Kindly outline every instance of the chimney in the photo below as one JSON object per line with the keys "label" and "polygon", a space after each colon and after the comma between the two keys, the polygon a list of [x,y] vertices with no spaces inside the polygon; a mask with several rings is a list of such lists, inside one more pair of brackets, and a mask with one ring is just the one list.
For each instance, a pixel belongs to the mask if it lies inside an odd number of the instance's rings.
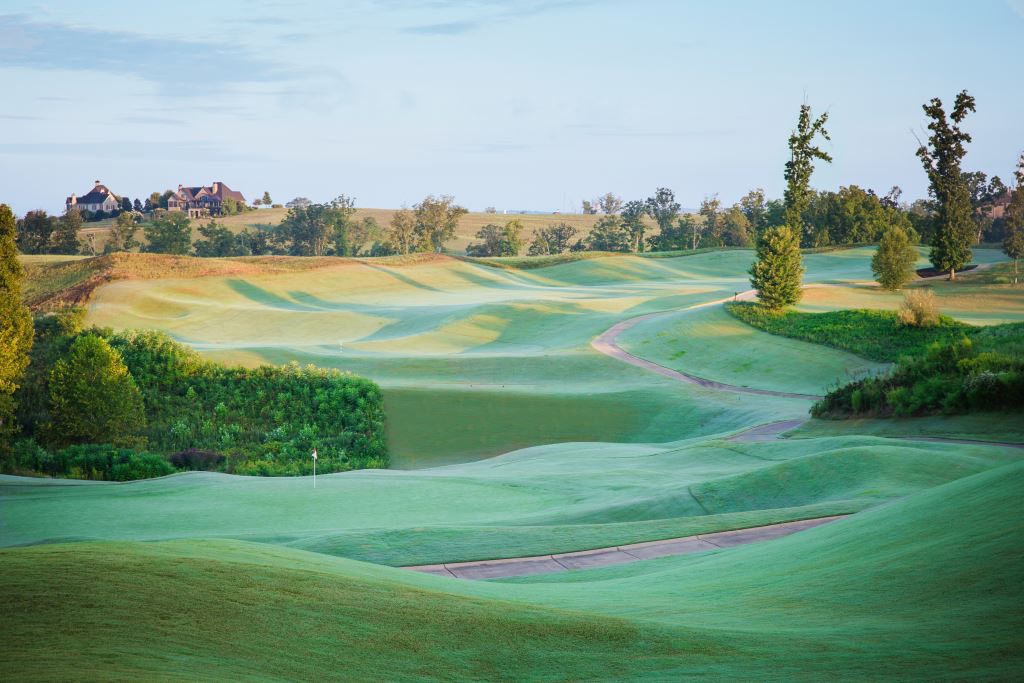
{"label": "chimney", "polygon": [[178,185],[178,190],[181,191],[183,189],[183,185],[181,184]]}
{"label": "chimney", "polygon": [[219,194],[220,189],[220,183],[219,181],[215,181],[212,186],[212,190],[213,194]]}

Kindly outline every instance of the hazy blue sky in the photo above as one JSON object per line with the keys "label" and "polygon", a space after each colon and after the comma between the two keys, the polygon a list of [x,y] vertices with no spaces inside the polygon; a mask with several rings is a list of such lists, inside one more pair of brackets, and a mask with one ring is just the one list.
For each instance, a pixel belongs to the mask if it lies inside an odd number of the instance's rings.
{"label": "hazy blue sky", "polygon": [[609,2],[578,0],[363,0],[347,2],[27,2],[4,0],[0,7],[0,198],[20,213],[36,207],[60,211],[66,194],[86,192],[99,177],[116,193],[137,197],[158,189],[222,180],[251,197],[268,188],[277,201],[303,195],[319,201],[346,192],[362,206],[391,207],[414,202],[427,193],[450,193],[470,208],[578,210],[579,200],[610,190],[629,199],[647,196],[657,186],[671,186],[687,208],[715,191],[728,204],[752,187],[763,186],[772,197],[781,193],[786,138],[804,97],[818,110],[829,110],[834,164],[814,174],[819,189],[854,183],[884,191],[898,183],[911,198],[926,191],[912,133],[925,125],[920,105],[934,95],[949,101],[964,87],[977,97],[979,111],[966,124],[975,137],[965,166],[1008,178],[1024,143],[1024,0],[841,2]]}

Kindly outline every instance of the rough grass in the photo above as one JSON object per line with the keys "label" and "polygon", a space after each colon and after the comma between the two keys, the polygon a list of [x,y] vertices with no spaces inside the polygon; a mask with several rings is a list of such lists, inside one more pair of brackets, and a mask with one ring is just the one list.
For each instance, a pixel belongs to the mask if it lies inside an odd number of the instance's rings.
{"label": "rough grass", "polygon": [[802,340],[846,350],[866,358],[881,362],[894,362],[904,355],[921,355],[932,343],[958,340],[976,328],[957,321],[947,316],[941,316],[935,327],[915,327],[902,324],[897,313],[891,311],[858,309],[833,311],[822,313],[808,313],[792,310],[773,311],[753,302],[731,302],[724,307],[734,317],[756,328],[773,334]]}

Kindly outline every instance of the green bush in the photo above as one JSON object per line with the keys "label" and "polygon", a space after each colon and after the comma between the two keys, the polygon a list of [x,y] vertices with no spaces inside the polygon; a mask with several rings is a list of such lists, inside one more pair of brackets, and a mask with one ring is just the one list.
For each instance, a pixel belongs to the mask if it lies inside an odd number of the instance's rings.
{"label": "green bush", "polygon": [[144,429],[146,424],[141,394],[119,353],[102,337],[92,334],[84,334],[75,339],[66,355],[54,364],[49,380],[52,414],[59,440],[68,443],[80,442],[95,443],[108,440],[114,443],[127,443]]}
{"label": "green bush", "polygon": [[88,444],[71,446],[51,454],[31,439],[22,439],[14,444],[10,456],[2,464],[3,472],[17,474],[43,474],[56,477],[113,481],[126,481],[163,476],[176,472],[175,468],[161,455],[116,447],[109,444]]}
{"label": "green bush", "polygon": [[[812,416],[827,418],[843,418],[852,416],[901,417],[941,413],[945,414],[1006,410],[1019,411],[1024,408],[1024,355],[1002,351],[987,351],[979,353],[971,339],[964,337],[956,341],[932,344],[924,355],[903,357],[887,375],[859,380],[833,390],[812,407]],[[1024,334],[1024,327],[1013,325],[1018,334]],[[1005,333],[996,336],[1005,339]]]}
{"label": "green bush", "polygon": [[[112,433],[120,433],[107,418],[125,397],[97,391],[115,375],[122,384],[131,379],[147,421],[137,444],[145,441],[148,450],[164,455],[205,452],[201,468],[185,457],[182,469],[217,468],[231,472],[282,475],[308,474],[312,468],[310,453],[315,446],[319,454],[318,471],[325,473],[370,467],[387,467],[382,394],[374,382],[343,372],[293,364],[285,367],[229,368],[211,362],[162,333],[131,331],[115,334],[109,330],[81,331],[81,316],[37,318],[37,344],[33,354],[31,370],[19,392],[21,428],[26,435],[51,448],[85,441],[108,442]],[[4,471],[13,471],[19,467],[10,456]],[[75,403],[65,396],[67,387],[74,385]],[[79,376],[94,378],[88,382],[68,379]],[[23,471],[46,471],[34,466],[24,466]],[[50,367],[61,366],[61,373],[50,373]],[[126,369],[123,375],[117,368],[116,359]],[[105,423],[107,432],[96,429]]]}

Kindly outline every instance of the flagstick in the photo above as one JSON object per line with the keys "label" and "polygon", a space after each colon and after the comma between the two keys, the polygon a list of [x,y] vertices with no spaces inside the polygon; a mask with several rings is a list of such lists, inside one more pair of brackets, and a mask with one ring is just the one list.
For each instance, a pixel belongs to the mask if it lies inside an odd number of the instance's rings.
{"label": "flagstick", "polygon": [[316,486],[316,458],[314,458],[313,463],[313,487],[315,490]]}

